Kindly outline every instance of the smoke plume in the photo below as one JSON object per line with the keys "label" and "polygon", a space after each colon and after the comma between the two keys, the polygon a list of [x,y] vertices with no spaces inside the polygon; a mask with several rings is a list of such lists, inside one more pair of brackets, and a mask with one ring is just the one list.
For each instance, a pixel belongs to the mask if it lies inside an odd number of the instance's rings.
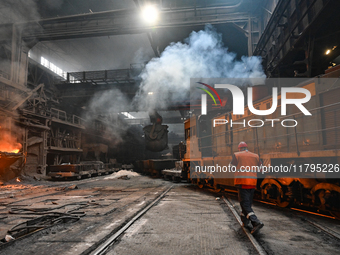
{"label": "smoke plume", "polygon": [[119,121],[116,121],[119,117],[118,113],[128,111],[129,107],[129,99],[121,91],[117,89],[113,89],[113,90],[102,92],[97,93],[91,100],[87,108],[87,113],[84,117],[88,125],[93,125],[98,118],[104,125],[102,132],[99,135],[106,138],[111,140],[113,145],[121,142],[121,138],[123,134],[124,134],[128,127]]}
{"label": "smoke plume", "polygon": [[[261,58],[257,57],[247,57],[243,56],[240,60],[236,60],[236,54],[229,52],[227,48],[223,46],[222,37],[211,25],[207,25],[205,30],[191,33],[184,43],[180,42],[172,43],[164,50],[159,58],[153,58],[146,66],[140,75],[141,81],[138,93],[133,100],[133,108],[141,111],[164,110],[171,104],[182,102],[189,99],[190,83],[190,78],[265,78],[261,63]],[[97,94],[93,99],[89,107],[91,114],[87,116],[87,120],[93,121],[96,116],[103,113],[103,109],[107,112],[119,113],[118,112],[131,110],[130,100],[125,97],[123,93],[118,90],[113,90],[108,92]],[[117,138],[121,137],[127,128],[121,126],[119,127],[112,125],[107,120],[107,132],[110,137]]]}
{"label": "smoke plume", "polygon": [[15,0],[17,1],[9,0],[2,0],[0,3],[0,23],[9,23],[24,22],[32,20],[36,20],[40,18],[40,16],[38,12],[37,1],[35,0]]}
{"label": "smoke plume", "polygon": [[141,75],[142,81],[138,95],[135,98],[134,103],[139,106],[139,110],[166,109],[169,104],[175,101],[182,101],[187,98],[190,88],[190,78],[265,78],[261,63],[261,57],[247,57],[243,56],[240,61],[236,60],[236,54],[230,52],[223,46],[222,37],[211,25],[207,25],[204,31],[192,32],[184,43],[179,42],[170,44],[162,53],[159,58],[153,58],[146,66]]}

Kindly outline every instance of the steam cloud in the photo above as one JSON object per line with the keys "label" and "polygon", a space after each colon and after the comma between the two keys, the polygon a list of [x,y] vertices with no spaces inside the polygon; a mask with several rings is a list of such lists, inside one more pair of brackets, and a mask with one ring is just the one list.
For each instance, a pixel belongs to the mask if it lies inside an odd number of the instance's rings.
{"label": "steam cloud", "polygon": [[[166,109],[171,102],[177,101],[181,101],[187,98],[190,87],[190,78],[265,78],[261,63],[261,57],[247,57],[243,56],[240,61],[235,60],[237,54],[229,52],[227,48],[223,47],[222,38],[211,25],[207,25],[204,31],[192,32],[189,37],[185,40],[186,43],[177,42],[172,44],[165,49],[159,58],[152,59],[146,66],[141,75],[142,81],[138,95],[135,97],[134,104],[139,105],[140,110]],[[153,95],[148,95],[149,92],[153,92]]]}
{"label": "steam cloud", "polygon": [[[137,94],[134,98],[132,103],[134,107],[141,111],[148,111],[165,109],[171,104],[175,102],[180,102],[188,99],[190,88],[190,78],[265,78],[261,63],[261,57],[247,57],[243,56],[240,61],[236,60],[236,54],[229,52],[227,48],[223,47],[222,38],[211,25],[207,25],[204,31],[192,32],[185,42],[172,43],[164,50],[159,58],[153,58],[146,66],[140,75],[142,80]],[[103,109],[114,112],[126,111],[131,108],[129,101],[119,90],[111,90],[113,91],[97,94],[89,106],[94,116],[103,112]],[[112,126],[108,129],[111,137],[119,138],[123,133],[124,127],[116,128]],[[154,93],[148,96],[149,91]],[[92,119],[88,115],[87,120]]]}
{"label": "steam cloud", "polygon": [[31,20],[36,20],[40,18],[40,15],[38,14],[37,1],[35,0],[19,0],[15,1],[11,0],[2,0],[0,3],[0,23],[8,23],[23,22]]}
{"label": "steam cloud", "polygon": [[13,23],[30,21],[35,20],[39,20],[41,17],[39,13],[39,7],[46,8],[50,10],[56,9],[60,9],[64,1],[65,0],[42,0],[44,1],[38,0],[0,0],[0,23]]}
{"label": "steam cloud", "polygon": [[[63,3],[63,0],[44,0],[45,2],[38,0],[0,0],[0,24],[21,23],[35,20],[39,20],[41,17],[39,13],[39,6],[41,9],[41,5],[43,2],[43,7],[50,9],[57,8]],[[11,64],[15,64],[18,66],[21,64],[16,62],[12,63],[11,54],[7,54],[2,53],[2,57],[0,59],[0,68],[5,78],[10,77],[11,69]],[[11,30],[5,29],[0,29],[0,37],[2,41],[2,46],[6,49],[11,49],[12,45],[12,34]],[[16,29],[20,30],[20,26],[17,26]]]}
{"label": "steam cloud", "polygon": [[[146,65],[145,69],[141,74],[142,81],[138,93],[134,99],[133,104],[138,105],[140,111],[159,109],[166,109],[169,104],[175,101],[182,101],[187,98],[190,87],[190,78],[217,78],[221,77],[232,78],[265,78],[260,57],[242,57],[241,61],[236,60],[236,54],[229,52],[227,48],[223,47],[222,38],[221,34],[218,34],[212,26],[208,25],[204,31],[192,32],[185,42],[172,43],[164,50],[159,58],[154,58]],[[114,90],[103,93],[99,93],[93,98],[88,107],[89,111],[85,118],[89,121],[92,121],[102,114],[104,108],[109,112],[116,113],[122,111],[127,111],[130,107],[129,101],[121,91],[117,90]],[[3,0],[0,4],[0,23],[17,22],[22,22],[30,20],[36,20],[40,18],[37,6],[37,0],[21,0],[17,1]],[[106,124],[106,134],[100,134],[108,137],[112,137],[115,142],[120,142],[116,139],[121,137],[126,127],[112,125],[118,114],[114,114],[103,122]],[[62,0],[47,0],[46,5],[51,9],[60,7],[63,2]],[[10,61],[0,61],[0,69],[8,69]],[[149,92],[153,92],[153,95],[148,95]]]}
{"label": "steam cloud", "polygon": [[119,111],[120,112],[127,111],[129,108],[129,101],[125,94],[123,94],[119,89],[113,89],[113,90],[97,93],[91,100],[88,107],[88,110],[85,117],[84,117],[87,123],[91,123],[102,116],[104,117],[101,120],[105,127],[104,131],[99,135],[103,136],[112,141],[111,145],[115,145],[122,141],[122,136],[125,132],[127,126],[122,124],[120,121],[117,121]]}

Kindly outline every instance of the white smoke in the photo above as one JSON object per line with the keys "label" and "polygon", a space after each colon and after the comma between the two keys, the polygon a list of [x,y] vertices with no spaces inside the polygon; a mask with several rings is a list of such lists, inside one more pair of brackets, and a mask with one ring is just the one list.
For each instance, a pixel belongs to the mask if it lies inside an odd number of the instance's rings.
{"label": "white smoke", "polygon": [[115,145],[122,141],[122,137],[125,133],[128,127],[127,125],[118,120],[120,112],[128,111],[129,107],[130,100],[120,90],[116,89],[111,90],[97,93],[91,100],[87,108],[86,116],[83,116],[85,119],[88,125],[94,125],[95,120],[99,120],[104,125],[104,129],[98,134],[96,134],[112,141],[111,145]]}
{"label": "white smoke", "polygon": [[139,105],[140,110],[165,109],[172,102],[177,101],[181,101],[188,98],[188,93],[190,89],[190,78],[218,78],[222,77],[229,78],[265,78],[261,63],[261,57],[247,57],[243,56],[240,61],[236,60],[236,54],[229,52],[227,48],[223,46],[222,37],[211,25],[207,25],[204,31],[192,32],[189,37],[185,40],[185,43],[177,42],[170,45],[164,50],[159,58],[153,58],[146,66],[141,75],[142,81],[138,95],[135,98],[134,103]]}
{"label": "white smoke", "polygon": [[108,113],[113,112],[118,113],[124,111],[128,111],[129,105],[129,101],[130,101],[125,94],[123,94],[120,90],[116,89],[115,89],[110,90],[96,93],[92,99],[89,105],[91,111],[97,114],[102,114],[100,113],[106,112]]}
{"label": "white smoke", "polygon": [[60,9],[62,6],[64,2],[64,0],[44,0],[45,2],[46,7],[49,9]]}
{"label": "white smoke", "polygon": [[38,12],[37,0],[1,0],[0,3],[0,23],[9,23],[24,22],[32,20],[36,20],[40,18],[40,16]]}
{"label": "white smoke", "polygon": [[[192,32],[185,42],[172,43],[164,50],[159,58],[153,58],[146,66],[140,75],[141,81],[138,93],[134,98],[131,106],[130,101],[119,89],[97,94],[92,100],[89,106],[90,114],[87,115],[87,120],[93,121],[98,115],[111,112],[116,113],[130,111],[137,109],[141,111],[166,110],[167,106],[189,100],[190,82],[190,78],[265,78],[261,63],[261,57],[247,57],[243,56],[240,61],[236,59],[236,54],[229,52],[227,48],[223,46],[221,34],[218,34],[212,26],[207,25],[204,31]],[[107,121],[105,123],[107,127],[107,134],[113,138],[117,139],[123,135],[127,126],[116,126]],[[138,52],[136,57],[140,57],[142,52]]]}

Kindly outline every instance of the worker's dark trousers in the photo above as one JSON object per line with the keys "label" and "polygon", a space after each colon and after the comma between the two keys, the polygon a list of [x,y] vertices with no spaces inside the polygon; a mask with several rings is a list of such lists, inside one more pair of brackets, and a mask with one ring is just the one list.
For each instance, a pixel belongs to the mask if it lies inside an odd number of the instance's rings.
{"label": "worker's dark trousers", "polygon": [[245,189],[239,188],[238,191],[238,197],[241,207],[242,210],[241,217],[242,222],[246,224],[244,225],[247,225],[249,219],[253,225],[261,222],[259,220],[256,216],[253,210],[252,209],[252,203],[255,190],[256,189]]}

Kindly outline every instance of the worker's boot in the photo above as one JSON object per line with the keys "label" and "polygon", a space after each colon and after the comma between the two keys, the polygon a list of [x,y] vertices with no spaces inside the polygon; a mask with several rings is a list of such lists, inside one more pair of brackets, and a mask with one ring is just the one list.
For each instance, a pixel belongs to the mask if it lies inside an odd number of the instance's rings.
{"label": "worker's boot", "polygon": [[244,221],[243,220],[243,225],[242,226],[246,228],[250,231],[252,231],[253,227],[250,221],[248,220]]}
{"label": "worker's boot", "polygon": [[259,221],[260,222],[252,222],[253,228],[251,232],[252,235],[253,233],[253,235],[257,233],[258,233],[258,232],[264,225],[263,223]]}
{"label": "worker's boot", "polygon": [[251,231],[253,227],[252,226],[251,221],[244,216],[242,212],[241,215],[241,220],[243,223],[243,225],[242,226],[246,228],[250,231]]}

